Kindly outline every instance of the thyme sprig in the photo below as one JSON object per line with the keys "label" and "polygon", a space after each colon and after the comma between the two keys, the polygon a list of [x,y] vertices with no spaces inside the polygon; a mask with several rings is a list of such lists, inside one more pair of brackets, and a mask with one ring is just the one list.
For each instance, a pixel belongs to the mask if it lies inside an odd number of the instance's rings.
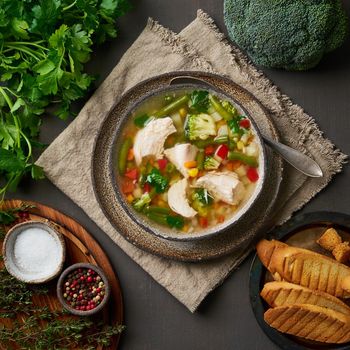
{"label": "thyme sprig", "polygon": [[[1,268],[0,274],[0,348],[8,349],[39,350],[58,350],[75,349],[94,350],[100,345],[106,346],[110,345],[113,337],[121,333],[126,327],[122,325],[107,325],[102,321],[97,320],[92,317],[81,317],[67,318],[67,312],[64,310],[51,310],[47,307],[41,307],[33,303],[33,297],[40,295],[47,295],[49,292],[49,288],[45,286],[35,286],[26,284],[18,280],[7,272],[5,268]],[[34,206],[23,204],[19,207],[0,211],[0,223],[4,228],[1,232],[5,233],[5,226],[15,222],[18,218],[18,213],[24,212]]]}

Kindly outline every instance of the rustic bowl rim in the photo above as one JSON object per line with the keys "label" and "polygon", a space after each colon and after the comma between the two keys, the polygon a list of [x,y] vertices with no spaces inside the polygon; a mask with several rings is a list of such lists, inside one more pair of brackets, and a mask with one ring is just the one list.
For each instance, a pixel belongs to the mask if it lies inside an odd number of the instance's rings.
{"label": "rustic bowl rim", "polygon": [[[90,316],[97,313],[103,309],[107,303],[110,297],[111,289],[109,281],[106,275],[102,269],[98,266],[90,263],[76,263],[69,266],[64,270],[62,272],[58,280],[56,290],[57,296],[61,304],[66,310],[75,315],[80,316]],[[104,297],[102,301],[98,306],[91,310],[84,311],[75,309],[68,305],[64,300],[62,290],[63,282],[66,276],[72,271],[80,268],[93,269],[102,279],[105,285],[105,293]]]}
{"label": "rustic bowl rim", "polygon": [[[135,101],[131,102],[121,115],[114,134],[113,145],[115,145],[118,137],[123,131],[131,111],[151,97],[159,95],[168,91],[190,88],[197,88],[204,87],[208,90],[212,90],[217,94],[225,96],[239,106],[253,125],[255,134],[258,140],[262,162],[261,168],[263,173],[263,177],[259,183],[259,191],[255,191],[255,196],[253,200],[249,200],[238,212],[239,215],[235,216],[219,226],[217,225],[205,230],[201,230],[196,234],[185,234],[176,233],[175,229],[173,235],[167,234],[171,229],[157,229],[160,225],[154,224],[154,229],[148,221],[143,218],[141,214],[134,211],[126,200],[121,192],[117,181],[113,181],[113,186],[115,194],[118,200],[128,217],[149,233],[170,241],[179,241],[185,242],[209,239],[231,228],[249,214],[250,209],[259,199],[263,191],[264,185],[266,182],[268,166],[268,159],[262,135],[257,124],[254,119],[246,109],[244,105],[234,97],[214,86],[210,87],[204,82],[196,83],[183,83],[175,85],[165,85],[152,90]],[[143,80],[126,91],[122,95],[111,108],[107,115],[108,116],[123,98],[131,91],[135,89],[140,85],[159,78],[173,74],[180,77],[187,76],[196,76],[194,72],[189,72],[182,71],[178,72],[171,72],[159,75]],[[109,162],[109,176],[116,179],[115,168],[113,165],[113,155],[115,151],[115,147],[110,151]],[[207,75],[216,77],[230,82],[245,93],[251,94],[239,85],[227,78],[216,74],[206,73]]]}
{"label": "rustic bowl rim", "polygon": [[[66,256],[66,247],[64,238],[61,232],[49,221],[31,220],[27,220],[27,221],[19,223],[10,228],[5,237],[3,243],[2,252],[5,266],[8,272],[17,279],[22,282],[29,284],[39,284],[48,282],[57,277],[60,273],[62,271]],[[8,251],[7,251],[9,239],[14,235],[18,235],[24,230],[25,226],[32,226],[34,225],[41,226],[49,229],[49,233],[55,235],[62,249],[62,253],[60,262],[56,269],[52,274],[45,278],[35,279],[27,279],[20,276],[13,270],[12,265],[8,256]]]}

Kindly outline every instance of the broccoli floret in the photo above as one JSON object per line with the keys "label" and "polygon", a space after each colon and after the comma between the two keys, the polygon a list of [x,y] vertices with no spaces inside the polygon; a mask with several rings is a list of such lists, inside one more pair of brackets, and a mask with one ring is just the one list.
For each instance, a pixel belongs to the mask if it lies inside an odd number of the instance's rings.
{"label": "broccoli floret", "polygon": [[341,0],[225,0],[225,21],[230,38],[244,49],[256,64],[273,68],[283,68],[289,70],[307,70],[317,65],[325,54],[339,47],[344,41],[348,33],[348,21],[347,16],[342,6]]}
{"label": "broccoli floret", "polygon": [[213,203],[213,199],[209,193],[207,189],[201,188],[199,189],[198,189],[193,193],[192,198],[193,200],[197,200],[201,202],[203,205],[207,206],[212,204]]}
{"label": "broccoli floret", "polygon": [[160,171],[158,169],[154,168],[147,176],[146,178],[146,182],[147,182],[155,188],[157,193],[164,193],[167,188],[169,183],[168,179],[161,175]]}
{"label": "broccoli floret", "polygon": [[207,170],[213,170],[218,169],[219,165],[220,167],[220,162],[214,158],[209,156],[210,157],[206,157],[204,161],[204,169]]}
{"label": "broccoli floret", "polygon": [[138,199],[133,202],[133,208],[137,211],[142,211],[145,206],[151,202],[151,197],[149,193],[147,192],[146,192]]}
{"label": "broccoli floret", "polygon": [[213,203],[213,199],[210,195],[206,189],[200,188],[202,189],[197,189],[192,195],[192,207],[197,211],[200,216],[207,216],[209,212],[209,208],[212,203]]}
{"label": "broccoli floret", "polygon": [[210,136],[216,136],[216,125],[214,120],[211,116],[207,114],[202,113],[200,114],[190,115],[187,120],[185,130],[186,135],[189,140],[206,140]]}

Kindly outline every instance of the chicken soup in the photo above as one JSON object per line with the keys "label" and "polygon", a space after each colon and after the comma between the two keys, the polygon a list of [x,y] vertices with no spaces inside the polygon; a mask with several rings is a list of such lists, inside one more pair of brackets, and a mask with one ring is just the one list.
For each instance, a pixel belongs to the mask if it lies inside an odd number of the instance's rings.
{"label": "chicken soup", "polygon": [[156,223],[188,233],[208,228],[223,223],[234,215],[251,197],[259,179],[259,158],[260,148],[257,138],[249,120],[238,106],[216,94],[205,90],[180,90],[149,99],[133,112],[122,134],[123,140],[118,152],[117,165],[119,187],[127,202],[138,212]]}

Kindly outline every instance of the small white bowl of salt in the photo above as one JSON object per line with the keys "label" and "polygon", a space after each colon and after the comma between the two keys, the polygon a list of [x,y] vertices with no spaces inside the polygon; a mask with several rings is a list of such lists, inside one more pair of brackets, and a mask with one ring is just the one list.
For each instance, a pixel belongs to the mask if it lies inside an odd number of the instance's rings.
{"label": "small white bowl of salt", "polygon": [[62,270],[65,258],[65,246],[64,239],[61,233],[57,231],[54,227],[47,222],[35,221],[28,221],[16,225],[9,230],[5,238],[3,246],[3,253],[5,266],[8,272],[22,282],[35,284],[44,283],[56,277]]}

